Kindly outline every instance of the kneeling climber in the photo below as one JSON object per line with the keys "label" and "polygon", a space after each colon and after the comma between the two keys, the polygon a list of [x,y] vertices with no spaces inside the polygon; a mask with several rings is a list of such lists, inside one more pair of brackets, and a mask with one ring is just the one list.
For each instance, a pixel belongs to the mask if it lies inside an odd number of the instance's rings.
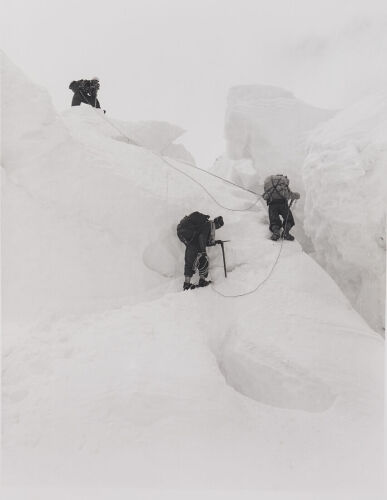
{"label": "kneeling climber", "polygon": [[[296,200],[300,198],[300,194],[296,192],[292,192],[289,188],[289,179],[283,175],[271,175],[265,179],[263,197],[267,203],[269,212],[270,230],[272,232],[271,239],[275,241],[282,238],[293,242],[294,238],[289,231],[294,225],[294,219],[289,205],[288,204],[288,200]],[[281,227],[283,227],[283,233],[280,232]]]}
{"label": "kneeling climber", "polygon": [[[215,231],[224,225],[222,216],[217,217],[213,220],[209,220],[210,216],[196,211],[185,217],[181,220],[177,227],[177,236],[186,245],[185,256],[185,265],[184,270],[185,278],[183,290],[187,290],[199,287],[205,287],[212,282],[205,279],[208,277],[209,262],[205,247],[215,245]],[[196,286],[190,282],[197,269],[199,272],[199,282]]]}

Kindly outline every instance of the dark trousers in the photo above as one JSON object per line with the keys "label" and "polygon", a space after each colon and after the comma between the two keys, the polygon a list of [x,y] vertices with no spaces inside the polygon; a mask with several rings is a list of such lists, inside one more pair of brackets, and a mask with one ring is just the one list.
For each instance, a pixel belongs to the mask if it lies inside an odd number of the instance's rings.
{"label": "dark trousers", "polygon": [[[189,277],[193,276],[197,268],[204,268],[207,263],[206,257],[201,257],[198,262],[196,262],[198,255],[200,251],[199,246],[192,244],[187,244],[185,252],[185,258],[184,275]],[[204,277],[208,277],[208,270],[204,273]]]}
{"label": "dark trousers", "polygon": [[269,205],[269,209],[270,231],[276,229],[278,230],[282,227],[286,228],[289,231],[294,225],[294,219],[291,211],[288,205],[287,200],[278,200],[280,201],[271,202]]}
{"label": "dark trousers", "polygon": [[72,101],[72,106],[78,106],[82,103],[88,104],[94,107],[99,108],[100,108],[100,104],[98,100],[94,97],[86,95],[80,92],[75,92]]}

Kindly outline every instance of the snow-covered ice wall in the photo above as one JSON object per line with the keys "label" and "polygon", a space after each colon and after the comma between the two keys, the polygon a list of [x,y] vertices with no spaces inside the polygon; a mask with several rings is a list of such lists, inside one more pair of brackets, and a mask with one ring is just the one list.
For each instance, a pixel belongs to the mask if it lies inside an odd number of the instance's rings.
{"label": "snow-covered ice wall", "polygon": [[386,96],[371,97],[341,112],[322,110],[304,103],[285,90],[264,86],[243,86],[230,89],[226,116],[225,135],[227,142],[227,157],[218,159],[214,166],[216,172],[240,184],[260,192],[264,178],[270,174],[283,173],[289,176],[291,189],[301,192],[301,198],[294,213],[296,220],[296,236],[338,283],[353,305],[373,327],[382,333],[384,325],[385,297],[385,214],[386,184],[383,170],[386,163]]}
{"label": "snow-covered ice wall", "polygon": [[305,155],[305,142],[307,133],[318,124],[334,115],[334,111],[320,109],[305,103],[298,99],[290,92],[276,87],[260,85],[237,86],[230,89],[228,97],[225,124],[225,136],[227,147],[227,155],[231,160],[251,159],[256,172],[255,184],[263,185],[264,178],[268,175],[282,173],[289,176],[293,189],[303,194],[302,171],[302,166]]}
{"label": "snow-covered ice wall", "polygon": [[356,308],[367,320],[371,326],[381,332],[384,326],[386,273],[386,211],[387,187],[386,176],[387,154],[387,94],[367,97],[341,112],[314,132],[308,142],[308,151],[303,173],[306,191],[304,228],[313,240],[316,258],[337,282]]}

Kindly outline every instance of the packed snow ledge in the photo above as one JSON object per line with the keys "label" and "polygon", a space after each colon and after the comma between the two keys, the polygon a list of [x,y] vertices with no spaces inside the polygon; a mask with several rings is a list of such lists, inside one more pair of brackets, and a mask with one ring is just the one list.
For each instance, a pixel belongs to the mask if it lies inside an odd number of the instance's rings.
{"label": "packed snow ledge", "polygon": [[[174,147],[180,128],[160,123],[124,124],[88,107],[72,108],[58,116],[46,92],[33,84],[3,56],[2,85],[4,151],[2,172],[3,330],[3,482],[8,485],[34,484],[57,487],[66,485],[165,488],[265,489],[380,488],[383,478],[383,341],[353,309],[332,279],[295,243],[270,241],[266,208],[259,201],[252,210],[241,212],[223,210],[195,183],[166,164],[156,153],[169,147],[168,162],[203,185],[221,204],[237,210],[252,205],[254,197],[230,187],[178,161],[190,157],[182,146]],[[209,251],[214,287],[182,293],[184,248],[175,235],[176,224],[184,215],[195,210],[224,217],[225,225],[217,234],[232,241],[225,246],[229,276],[223,277],[223,263],[218,246]],[[269,279],[253,293],[239,298],[223,298],[254,290],[270,274]]]}

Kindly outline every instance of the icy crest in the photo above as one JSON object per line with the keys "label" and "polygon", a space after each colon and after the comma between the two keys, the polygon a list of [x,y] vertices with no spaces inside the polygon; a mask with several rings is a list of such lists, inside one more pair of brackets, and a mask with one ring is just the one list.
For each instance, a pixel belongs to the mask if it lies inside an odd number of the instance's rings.
{"label": "icy crest", "polygon": [[318,124],[333,116],[335,112],[321,109],[308,105],[294,97],[292,93],[276,87],[256,85],[257,86],[241,86],[232,88],[229,93],[227,107],[225,129],[225,136],[227,144],[227,156],[232,160],[251,159],[257,174],[257,182],[262,185],[265,177],[272,174],[282,173],[289,176],[297,190],[303,192],[301,173],[301,169],[305,154],[304,148],[307,133]]}
{"label": "icy crest", "polygon": [[305,216],[305,229],[312,239],[314,244],[316,257],[340,285],[355,307],[375,329],[382,332],[384,325],[386,272],[386,210],[387,188],[385,169],[387,162],[387,94],[368,97],[336,115],[333,119],[320,127],[311,137],[308,144],[308,153],[304,166],[304,180],[306,191]]}

